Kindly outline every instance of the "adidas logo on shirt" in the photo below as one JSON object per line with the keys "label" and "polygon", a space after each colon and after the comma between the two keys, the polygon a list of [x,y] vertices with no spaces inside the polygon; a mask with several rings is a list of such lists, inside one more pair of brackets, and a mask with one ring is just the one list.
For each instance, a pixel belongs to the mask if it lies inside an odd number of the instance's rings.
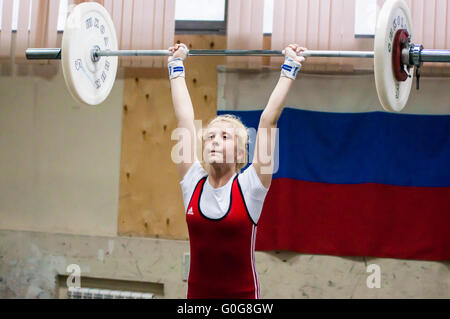
{"label": "adidas logo on shirt", "polygon": [[194,215],[194,213],[192,207],[190,207],[187,213],[189,215]]}

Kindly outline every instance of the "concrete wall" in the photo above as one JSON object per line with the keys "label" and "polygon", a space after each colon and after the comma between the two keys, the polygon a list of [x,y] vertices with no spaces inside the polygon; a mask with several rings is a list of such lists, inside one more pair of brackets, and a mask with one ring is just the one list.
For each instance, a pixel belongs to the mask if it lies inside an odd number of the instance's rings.
{"label": "concrete wall", "polygon": [[[0,298],[52,298],[56,296],[57,275],[65,275],[68,264],[78,264],[81,269],[81,286],[84,277],[164,284],[163,295],[156,294],[156,298],[186,298],[186,283],[183,279],[183,254],[189,251],[189,244],[185,241],[147,239],[141,238],[84,236],[10,231],[0,231]],[[279,252],[268,253],[256,252],[256,266],[260,277],[262,298],[450,298],[450,262],[442,263],[385,259],[367,259],[363,257],[346,258]],[[368,289],[366,282],[369,275],[366,271],[369,264],[378,264],[381,269],[381,288]]]}
{"label": "concrete wall", "polygon": [[[68,264],[79,264],[84,277],[164,284],[164,291],[160,298],[185,298],[186,283],[183,279],[183,254],[189,251],[189,242],[183,241],[121,237],[117,236],[119,170],[123,81],[118,80],[108,101],[99,108],[89,108],[75,104],[67,92],[62,77],[58,76],[50,80],[28,77],[0,77],[0,288],[0,298],[53,298],[57,296],[57,275],[65,275]],[[259,272],[262,298],[450,298],[450,262],[429,262],[385,259],[347,258],[280,252],[263,253],[256,252],[256,265]],[[242,101],[254,88],[255,78],[246,78],[247,87],[242,81],[240,93],[234,101],[226,99],[223,103],[256,105],[265,100],[258,90],[251,100]],[[437,79],[435,83],[425,81],[421,97],[448,96],[448,84],[442,85]],[[368,275],[366,271],[368,264],[378,264],[381,269],[381,289],[368,289],[366,283]],[[351,83],[353,90],[364,90],[371,83],[356,80]],[[330,89],[319,81],[314,96],[324,96]],[[261,73],[257,77],[272,77],[265,85],[277,77],[276,73]],[[289,99],[295,99],[300,92],[296,86]],[[227,83],[220,82],[220,90],[228,90]],[[448,112],[448,97],[444,106],[444,112]]]}
{"label": "concrete wall", "polygon": [[27,76],[23,77],[0,76],[0,229],[7,229],[107,236],[116,235],[117,227],[122,111],[123,80],[117,80],[111,95],[105,103],[97,107],[90,107],[78,104],[69,95],[61,72],[51,79]]}

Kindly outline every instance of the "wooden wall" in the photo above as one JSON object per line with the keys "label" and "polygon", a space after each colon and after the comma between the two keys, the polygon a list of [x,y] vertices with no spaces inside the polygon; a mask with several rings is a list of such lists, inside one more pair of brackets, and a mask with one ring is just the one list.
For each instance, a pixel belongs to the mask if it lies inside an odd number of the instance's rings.
{"label": "wooden wall", "polygon": [[[176,128],[176,121],[173,109],[168,71],[165,67],[164,69],[127,69],[125,73],[120,181],[118,234],[122,236],[144,236],[173,239],[188,239],[188,234],[180,185],[175,164],[171,161],[171,151],[176,142],[171,140],[172,131]],[[213,118],[217,111],[217,96],[218,92],[216,67],[225,63],[225,57],[191,57],[185,62],[186,72],[186,80],[194,107],[195,118],[205,123]],[[226,37],[215,35],[176,35],[174,39],[196,49],[226,49]]]}

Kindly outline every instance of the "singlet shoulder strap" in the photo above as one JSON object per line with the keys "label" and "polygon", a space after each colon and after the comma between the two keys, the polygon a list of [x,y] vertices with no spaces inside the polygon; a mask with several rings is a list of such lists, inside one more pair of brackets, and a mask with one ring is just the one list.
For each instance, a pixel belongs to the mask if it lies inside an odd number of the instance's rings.
{"label": "singlet shoulder strap", "polygon": [[192,203],[194,196],[199,189],[201,189],[207,178],[207,175],[205,176],[199,180],[199,181],[196,185],[189,201],[188,207],[190,207]]}
{"label": "singlet shoulder strap", "polygon": [[251,222],[256,226],[257,226],[257,223],[254,222],[253,218],[252,218],[248,208],[247,204],[245,200],[241,186],[238,179],[239,174],[238,174],[235,181],[234,180],[233,184],[236,183],[239,193],[239,194],[241,198],[248,216]]}

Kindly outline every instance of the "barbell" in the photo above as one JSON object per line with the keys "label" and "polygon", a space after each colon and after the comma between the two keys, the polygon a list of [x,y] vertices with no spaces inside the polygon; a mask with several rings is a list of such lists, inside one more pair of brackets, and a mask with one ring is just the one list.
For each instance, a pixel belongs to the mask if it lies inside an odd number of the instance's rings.
{"label": "barbell", "polygon": [[[116,79],[119,56],[169,56],[173,54],[167,50],[118,50],[118,42],[113,22],[107,10],[99,4],[94,2],[89,2],[76,5],[67,19],[62,41],[62,48],[26,49],[26,59],[61,59],[64,78],[70,93],[75,100],[90,105],[99,105],[108,97]],[[404,0],[387,0],[380,11],[375,34],[374,51],[322,51],[308,50],[298,54],[305,57],[366,58],[374,58],[374,71],[376,87],[380,103],[386,111],[401,111],[406,106],[411,90],[415,66],[418,90],[419,88],[420,69],[424,62],[450,62],[450,50],[425,50],[423,46],[412,43],[413,31],[410,11]],[[284,51],[278,50],[189,50],[189,56],[284,56]]]}

